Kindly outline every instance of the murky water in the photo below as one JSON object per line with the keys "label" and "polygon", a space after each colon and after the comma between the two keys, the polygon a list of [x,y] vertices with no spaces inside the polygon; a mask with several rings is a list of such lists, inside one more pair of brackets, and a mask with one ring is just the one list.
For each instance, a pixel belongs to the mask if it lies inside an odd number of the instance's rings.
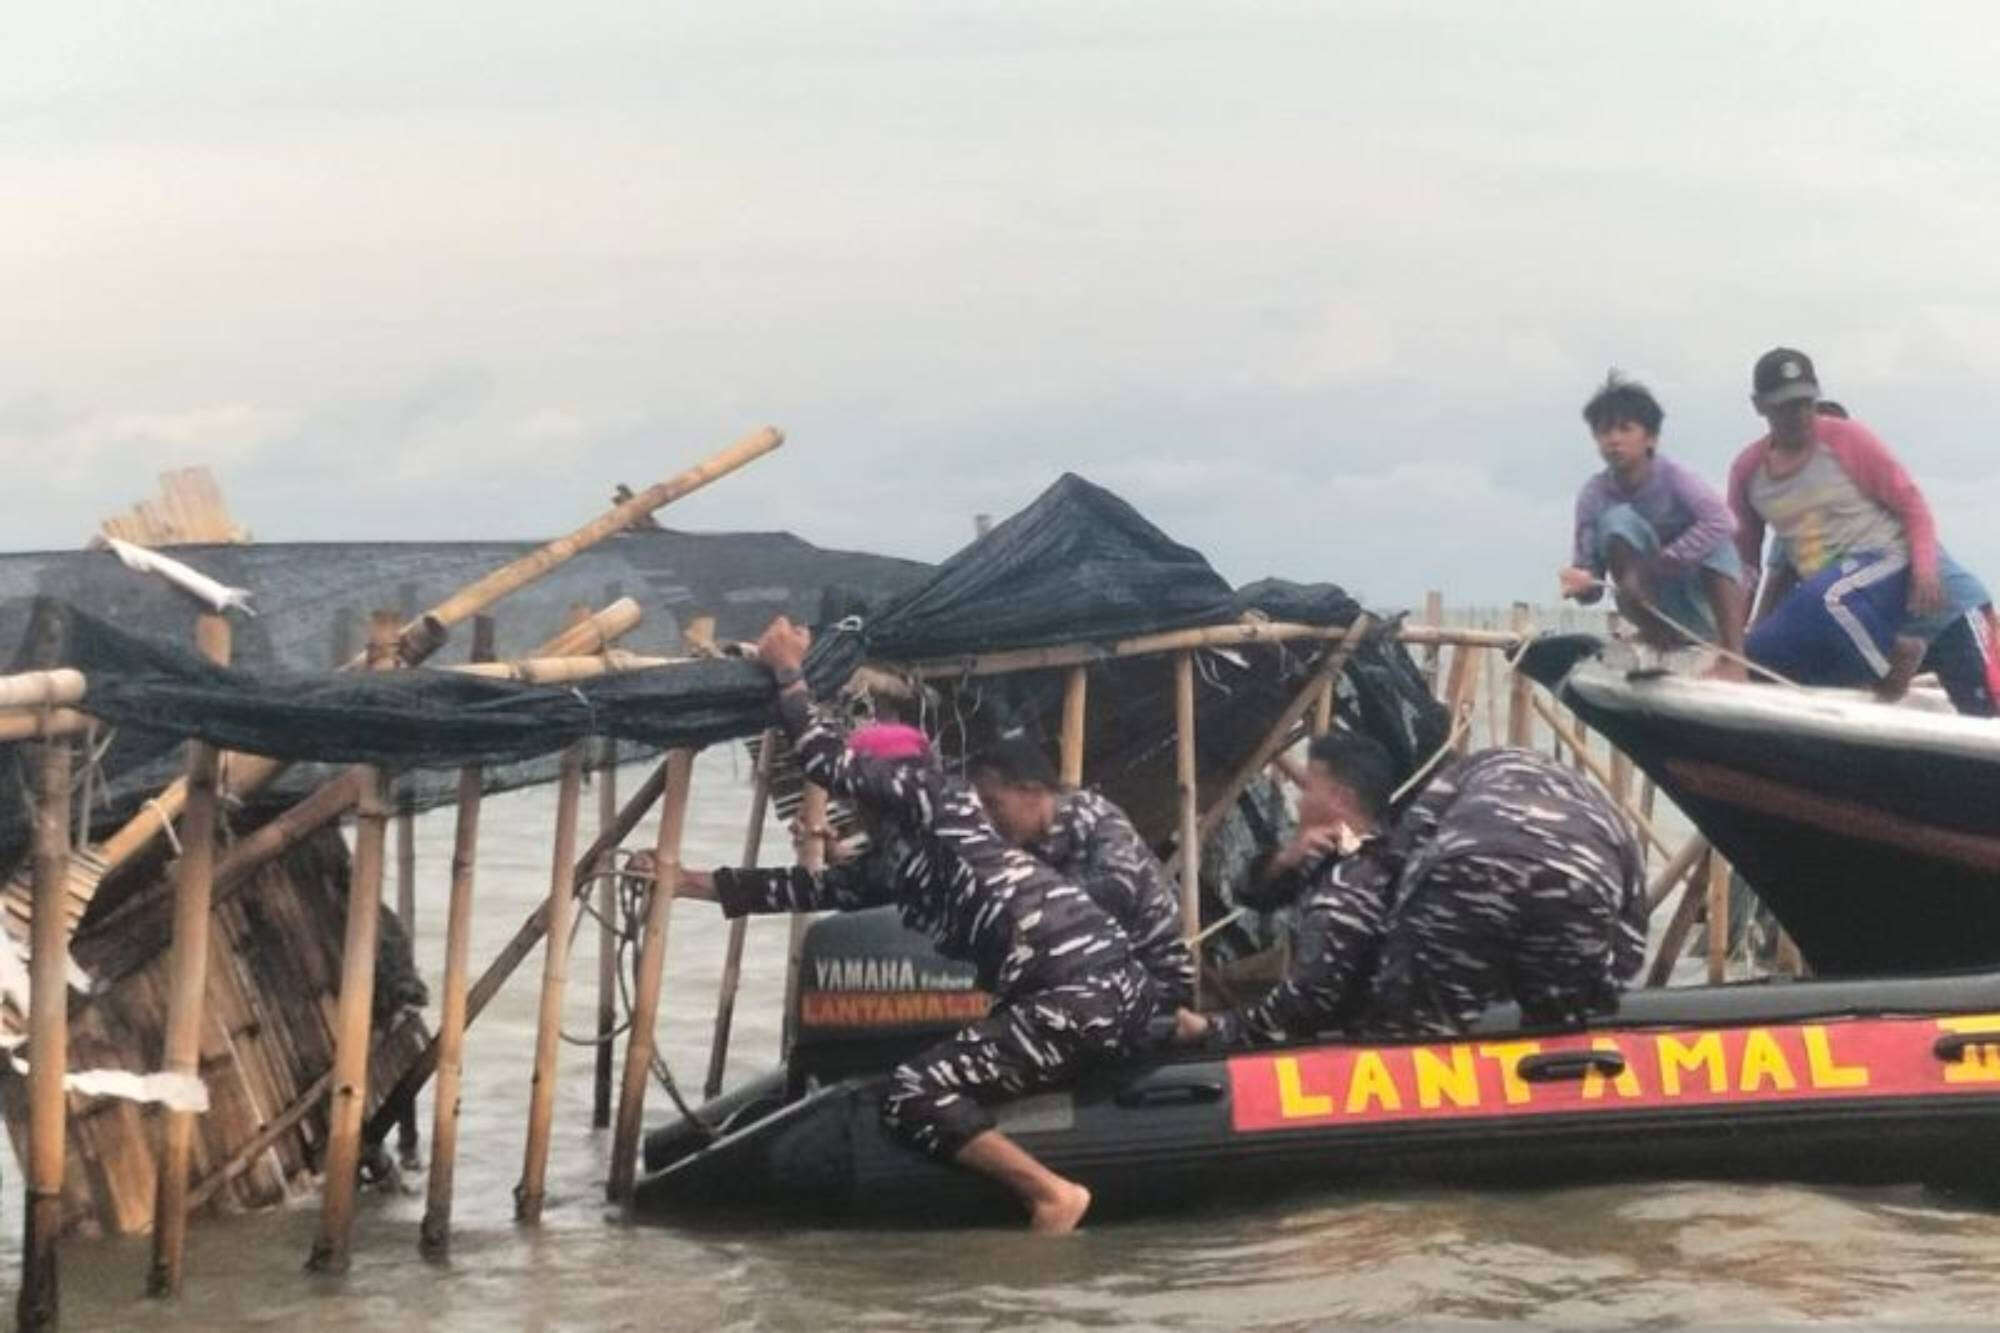
{"label": "murky water", "polygon": [[[452,1260],[438,1267],[416,1255],[422,1176],[407,1195],[365,1194],[352,1273],[341,1279],[310,1277],[300,1271],[318,1221],[314,1194],[284,1211],[202,1224],[192,1234],[185,1296],[171,1305],[142,1298],[148,1241],[74,1242],[64,1249],[64,1304],[68,1328],[232,1329],[278,1327],[465,1330],[659,1328],[1315,1328],[1348,1323],[1524,1321],[1566,1327],[1843,1321],[1887,1325],[2000,1322],[2000,1214],[1955,1206],[1914,1190],[1839,1191],[1770,1186],[1656,1185],[1513,1193],[1455,1192],[1336,1194],[1263,1206],[1240,1203],[1043,1240],[1005,1230],[867,1231],[783,1226],[693,1233],[627,1223],[602,1200],[607,1135],[589,1131],[592,1052],[565,1047],[547,1209],[539,1230],[514,1225],[511,1192],[520,1172],[540,956],[528,962],[470,1033]],[[546,892],[551,795],[543,790],[491,798],[484,821],[474,962],[481,966]],[[689,904],[674,919],[662,1039],[683,1084],[698,1086],[706,1059],[725,930],[713,908]],[[785,924],[753,921],[731,1065],[732,1082],[769,1067],[777,1051]],[[741,843],[748,774],[725,748],[702,756],[688,835],[690,864],[733,860]],[[449,811],[420,818],[419,962],[434,985],[441,967]],[[595,1025],[594,927],[585,928],[572,969],[567,1028],[581,1034]],[[10,1168],[0,1221],[0,1273],[18,1274],[20,1181]],[[644,774],[630,767],[620,777],[627,792]],[[655,1089],[650,1120],[668,1114]]]}

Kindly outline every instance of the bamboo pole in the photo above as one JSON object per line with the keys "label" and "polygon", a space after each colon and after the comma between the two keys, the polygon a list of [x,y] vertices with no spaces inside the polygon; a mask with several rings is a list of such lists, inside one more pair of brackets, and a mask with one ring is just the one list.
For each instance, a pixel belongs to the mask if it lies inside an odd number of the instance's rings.
{"label": "bamboo pole", "polygon": [[561,684],[613,674],[687,662],[691,658],[644,655],[615,650],[608,650],[594,655],[568,655],[557,657],[540,657],[508,662],[464,665],[448,669],[460,674],[532,684]]}
{"label": "bamboo pole", "polygon": [[[1427,685],[1434,696],[1437,691],[1440,667],[1441,650],[1438,643],[1434,642],[1427,647],[1422,659],[1422,667]],[[1426,593],[1424,619],[1427,625],[1440,630],[1444,623],[1443,595],[1440,590],[1431,590]]]}
{"label": "bamboo pole", "polygon": [[[17,1300],[17,1327],[26,1330],[55,1329],[59,1314],[59,1263],[57,1247],[60,1231],[65,1160],[66,1104],[63,1082],[67,1067],[67,958],[63,904],[68,879],[71,752],[67,740],[51,740],[39,746],[33,856],[33,918],[31,924],[27,1171],[22,1283]],[[50,616],[38,628],[36,650],[40,661],[50,661],[58,650],[62,627]]]}
{"label": "bamboo pole", "polygon": [[1066,676],[1063,703],[1060,766],[1060,780],[1065,787],[1079,787],[1083,780],[1088,679],[1086,667],[1079,665],[1069,669]]}
{"label": "bamboo pole", "polygon": [[1686,947],[1687,939],[1704,899],[1700,886],[1702,877],[1696,869],[1684,876],[1684,884],[1676,910],[1661,938],[1659,947],[1648,970],[1645,984],[1649,987],[1663,986],[1670,978],[1674,965]]}
{"label": "bamboo pole", "polygon": [[1797,978],[1804,976],[1807,970],[1801,951],[1789,932],[1781,928],[1779,934],[1776,951],[1776,964],[1779,971],[1788,977]]}
{"label": "bamboo pole", "polygon": [[[1554,708],[1538,695],[1531,698],[1533,710],[1550,728],[1553,736],[1570,747],[1580,760],[1578,767],[1587,772],[1609,792],[1612,785],[1611,775],[1598,761],[1584,749],[1581,737],[1571,725],[1557,714]],[[1651,822],[1628,804],[1620,803],[1617,808],[1632,823],[1642,840],[1642,845],[1649,845],[1671,860],[1675,854]]]}
{"label": "bamboo pole", "polygon": [[1710,985],[1721,985],[1726,978],[1726,966],[1729,949],[1729,904],[1730,868],[1720,854],[1711,850],[1706,892],[1707,906],[1707,978]]}
{"label": "bamboo pole", "polygon": [[77,669],[64,667],[33,670],[9,675],[0,675],[0,708],[16,709],[21,708],[42,709],[80,703],[87,695],[87,678]]}
{"label": "bamboo pole", "polygon": [[[419,1232],[419,1251],[427,1258],[440,1259],[448,1255],[455,1180],[455,1160],[461,1104],[466,998],[479,820],[483,795],[483,766],[467,765],[460,770],[445,942],[445,959],[438,1038],[438,1081],[434,1104],[434,1123],[426,1205]],[[491,616],[475,617],[471,657],[478,662],[494,655],[495,629]]]}
{"label": "bamboo pole", "polygon": [[[708,1068],[704,1084],[704,1096],[711,1099],[718,1095],[722,1087],[738,989],[748,918],[740,915],[729,922],[724,964],[718,990],[718,1000]],[[758,864],[769,802],[771,772],[779,732],[767,729],[760,744],[740,865],[752,869]]]}
{"label": "bamboo pole", "polygon": [[[957,678],[1082,665],[1107,660],[1202,648],[1341,638],[1346,627],[1252,620],[1141,636],[1109,644],[1081,642],[920,661],[896,668],[899,673],[920,678]],[[1518,634],[1502,631],[1437,627],[1403,624],[1395,635],[1403,644],[1493,647],[1511,651],[1520,642]]]}
{"label": "bamboo pole", "polygon": [[[543,935],[547,927],[546,901],[537,906],[467,990],[466,1026],[471,1026]],[[438,1039],[433,1036],[368,1118],[364,1136],[370,1143],[379,1141],[393,1125],[403,1105],[410,1104],[437,1069],[439,1057]],[[620,809],[617,824],[600,835],[575,863],[579,877],[589,873],[589,868],[625,839],[663,792],[668,765],[663,761]]]}
{"label": "bamboo pole", "polygon": [[648,904],[614,1134],[607,1192],[609,1199],[622,1202],[630,1197],[636,1173],[644,1097],[655,1052],[655,1030],[660,1001],[672,903],[679,884],[681,847],[694,753],[684,748],[670,752],[654,861],[655,880]]}
{"label": "bamboo pole", "polygon": [[1182,652],[1174,659],[1175,691],[1176,774],[1180,816],[1180,894],[1183,930],[1197,958],[1196,997],[1199,1001],[1199,876],[1201,843],[1193,656],[1192,650]]}
{"label": "bamboo pole", "polygon": [[[592,892],[598,916],[597,1041],[594,1053],[592,1129],[608,1129],[611,1120],[614,1046],[617,1022],[618,913],[620,909],[615,885],[607,879],[592,878]],[[602,743],[598,793],[598,835],[601,839],[617,820],[617,742],[607,737]],[[609,863],[610,851],[592,865],[590,874],[598,877]]]}
{"label": "bamboo pole", "polygon": [[1452,727],[1457,736],[1452,748],[1461,756],[1468,751],[1471,741],[1471,726],[1457,730],[1462,719],[1466,717],[1478,679],[1478,670],[1484,655],[1470,645],[1462,644],[1455,647],[1449,668],[1444,699]]}
{"label": "bamboo pole", "polygon": [[[1206,810],[1200,813],[1193,845],[1199,848],[1218,828],[1242,792],[1278,756],[1308,710],[1316,707],[1329,689],[1335,687],[1348,661],[1374,622],[1366,613],[1359,613],[1339,642],[1333,647],[1242,764],[1225,781]],[[1165,865],[1169,873],[1177,873],[1183,853],[1179,847]]]}
{"label": "bamboo pole", "polygon": [[[382,874],[388,815],[385,774],[378,768],[364,769],[357,803],[355,849],[348,896],[336,1022],[336,1040],[320,1228],[306,1265],[310,1271],[344,1273],[349,1265],[361,1143],[360,1130],[366,1095]],[[378,612],[371,620],[369,645],[370,669],[389,670],[396,666],[396,616]]]}
{"label": "bamboo pole", "polygon": [[[826,789],[807,780],[802,786],[797,820],[805,832],[798,849],[799,864],[810,873],[824,868],[829,848],[828,815],[829,794]],[[782,1053],[788,1061],[797,1034],[795,1021],[806,933],[811,919],[810,913],[794,912],[788,918],[787,962],[781,1040]]]}
{"label": "bamboo pole", "polygon": [[[404,665],[418,665],[441,644],[449,627],[482,611],[502,597],[527,585],[646,515],[734,471],[782,445],[784,436],[776,429],[766,428],[747,436],[707,460],[643,491],[565,536],[467,585],[398,631],[398,655]],[[179,813],[186,795],[184,782],[177,781],[165,789],[97,850],[107,876],[141,853]],[[287,766],[282,761],[230,754],[224,758],[224,773],[231,790],[246,798],[262,788]],[[96,889],[94,884],[76,886],[71,893],[87,902]]]}
{"label": "bamboo pole", "polygon": [[[1531,742],[1533,724],[1528,705],[1532,697],[1532,682],[1523,672],[1513,670],[1508,714],[1508,746],[1527,747]],[[1531,612],[1527,603],[1517,601],[1512,606],[1512,628],[1517,638],[1526,638],[1531,626]]]}
{"label": "bamboo pole", "polygon": [[550,888],[548,897],[545,960],[522,1177],[515,1191],[516,1221],[538,1224],[543,1204],[570,949],[576,878],[574,864],[584,742],[578,741],[565,750],[561,764]]}
{"label": "bamboo pole", "polygon": [[64,737],[83,734],[94,725],[95,719],[85,713],[69,708],[11,710],[0,714],[0,743],[16,742],[30,739]]}
{"label": "bamboo pole", "polygon": [[[175,909],[169,970],[170,985],[162,1067],[168,1073],[198,1076],[206,980],[218,797],[218,756],[215,747],[193,740],[187,746],[189,797],[182,820],[181,855],[174,869]],[[148,1294],[158,1297],[176,1296],[182,1285],[188,1217],[187,1198],[195,1113],[170,1107],[164,1110],[163,1144],[155,1188],[155,1214]],[[211,661],[225,665],[231,657],[231,626],[221,614],[203,613],[196,621],[197,649]]]}
{"label": "bamboo pole", "polygon": [[766,427],[750,433],[707,460],[650,487],[566,535],[468,585],[431,609],[428,617],[448,627],[470,617],[644,517],[779,448],[785,437],[776,428]]}
{"label": "bamboo pole", "polygon": [[1699,835],[1694,835],[1671,857],[1648,889],[1648,912],[1649,918],[1663,904],[1675,887],[1701,864],[1710,850],[1707,840]]}

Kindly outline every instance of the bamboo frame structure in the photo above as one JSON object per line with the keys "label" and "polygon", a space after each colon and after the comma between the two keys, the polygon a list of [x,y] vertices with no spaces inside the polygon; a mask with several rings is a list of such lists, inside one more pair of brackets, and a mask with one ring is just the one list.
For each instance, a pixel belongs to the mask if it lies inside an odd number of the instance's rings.
{"label": "bamboo frame structure", "polygon": [[613,1141],[606,1195],[619,1203],[629,1198],[636,1175],[645,1090],[650,1079],[672,904],[679,885],[681,845],[692,775],[693,751],[680,748],[669,753],[654,862],[655,876],[647,910]]}
{"label": "bamboo frame structure", "polygon": [[[193,740],[186,746],[189,796],[182,820],[181,855],[175,870],[175,909],[172,938],[171,979],[162,1068],[169,1073],[198,1077],[203,1004],[206,989],[218,800],[219,759],[215,747]],[[188,1218],[187,1201],[195,1113],[171,1107],[164,1110],[162,1146],[157,1177],[152,1257],[147,1286],[150,1295],[165,1297],[178,1294],[182,1283]],[[210,660],[226,666],[231,654],[231,628],[224,616],[206,612],[196,620],[197,649]]]}
{"label": "bamboo frame structure", "polygon": [[[426,1206],[419,1230],[419,1250],[426,1258],[443,1259],[449,1252],[463,1069],[463,1045],[466,1022],[466,995],[479,823],[483,796],[483,766],[467,765],[460,770],[447,916],[444,971],[438,1032],[439,1061]],[[492,656],[495,636],[493,619],[483,615],[475,619],[471,658],[476,662]]]}
{"label": "bamboo frame structure", "polygon": [[[442,644],[451,626],[484,610],[504,596],[540,578],[591,547],[663,507],[735,471],[783,445],[783,433],[768,426],[750,434],[702,462],[652,486],[571,532],[467,585],[398,630],[396,654],[403,665],[418,665]],[[116,871],[144,851],[179,814],[187,796],[184,780],[169,785],[97,849],[103,867],[93,877],[72,882],[69,898],[87,904],[104,876]],[[239,796],[252,795],[288,766],[280,760],[231,755],[224,758],[226,780]]]}
{"label": "bamboo frame structure", "polygon": [[[713,1099],[722,1088],[749,920],[739,916],[729,922],[723,969],[718,986],[717,1008],[712,1037],[710,1057],[704,1082],[704,1096]],[[768,728],[763,734],[758,755],[740,865],[748,869],[758,866],[769,803],[772,767],[780,732]]]}
{"label": "bamboo frame structure", "polygon": [[[356,1198],[369,1055],[382,871],[389,813],[384,772],[372,767],[363,770],[357,804],[354,860],[349,892],[336,1025],[337,1030],[320,1228],[306,1265],[310,1271],[343,1273],[348,1269]],[[396,666],[396,616],[378,612],[371,622],[369,648],[371,669],[390,670]]]}

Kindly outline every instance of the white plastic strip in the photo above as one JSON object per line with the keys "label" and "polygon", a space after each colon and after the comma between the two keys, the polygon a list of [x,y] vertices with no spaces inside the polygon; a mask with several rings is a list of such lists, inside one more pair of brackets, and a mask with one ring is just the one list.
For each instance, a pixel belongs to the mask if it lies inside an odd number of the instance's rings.
{"label": "white plastic strip", "polygon": [[247,615],[256,615],[248,602],[249,590],[224,584],[179,561],[119,538],[106,537],[108,546],[121,562],[135,571],[159,575],[196,598],[219,614],[235,608]]}

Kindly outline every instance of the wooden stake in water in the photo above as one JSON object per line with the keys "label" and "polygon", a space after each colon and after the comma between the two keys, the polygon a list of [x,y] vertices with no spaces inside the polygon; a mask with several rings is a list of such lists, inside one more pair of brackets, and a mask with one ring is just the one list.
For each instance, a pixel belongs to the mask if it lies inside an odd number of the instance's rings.
{"label": "wooden stake in water", "polygon": [[[611,1121],[614,1052],[617,1021],[618,914],[620,909],[615,881],[600,877],[592,880],[591,899],[598,917],[597,1040],[594,1056],[592,1129],[608,1128]],[[607,738],[602,743],[598,790],[598,832],[600,839],[617,822],[617,741]],[[590,869],[597,877],[611,862],[611,848]]]}
{"label": "wooden stake in water", "polygon": [[[463,1045],[478,829],[483,789],[483,767],[476,764],[464,766],[460,772],[446,929],[445,958],[438,1038],[438,1070],[434,1106],[433,1144],[425,1212],[420,1226],[419,1249],[426,1257],[441,1258],[448,1254],[463,1071]],[[483,614],[475,618],[471,661],[488,661],[494,656],[494,621]]]}
{"label": "wooden stake in water", "polygon": [[[704,1084],[704,1097],[715,1098],[722,1088],[746,937],[747,917],[737,917],[729,923],[723,970],[718,989],[718,1000],[709,1063]],[[766,729],[760,743],[740,866],[754,869],[760,858],[762,836],[768,809],[772,765],[780,732]]]}
{"label": "wooden stake in water", "polygon": [[652,1075],[657,1015],[660,1002],[671,909],[680,876],[680,852],[690,786],[694,751],[679,748],[669,753],[655,857],[655,882],[649,898],[614,1133],[606,1195],[615,1202],[629,1198],[636,1175],[645,1090]]}
{"label": "wooden stake in water", "polygon": [[554,1104],[556,1078],[575,903],[575,855],[584,741],[577,741],[564,751],[561,762],[550,888],[548,897],[545,957],[523,1173],[515,1192],[517,1221],[538,1224],[542,1208]]}
{"label": "wooden stake in water", "polygon": [[[59,1268],[57,1246],[61,1225],[67,1107],[63,1083],[67,1067],[67,953],[64,903],[69,869],[70,742],[53,738],[37,746],[35,827],[33,847],[33,914],[31,927],[26,1215],[23,1242],[23,1278],[17,1301],[17,1326],[24,1330],[54,1329],[59,1315]],[[39,665],[52,665],[61,641],[61,624],[47,616],[38,630],[36,652]]]}
{"label": "wooden stake in water", "polygon": [[1176,773],[1179,804],[1180,894],[1184,931],[1197,956],[1196,1002],[1199,998],[1199,873],[1201,848],[1193,658],[1192,651],[1183,651],[1174,658],[1175,678]]}
{"label": "wooden stake in water", "polygon": [[[344,1273],[349,1266],[361,1143],[360,1131],[366,1095],[383,866],[389,814],[386,778],[380,767],[364,767],[356,809],[356,835],[342,955],[342,978],[336,1017],[336,1038],[321,1223],[307,1266],[310,1271]],[[391,671],[396,665],[398,618],[394,612],[377,612],[371,619],[368,651],[370,669]]]}
{"label": "wooden stake in water", "polygon": [[[174,869],[175,905],[170,964],[170,988],[162,1067],[165,1072],[198,1077],[208,953],[218,795],[218,755],[214,747],[199,741],[188,742],[188,796],[180,833],[181,855]],[[147,1286],[149,1294],[163,1297],[178,1294],[182,1281],[187,1229],[187,1204],[194,1112],[169,1107],[164,1111],[162,1148],[157,1178],[152,1260]],[[197,649],[211,661],[227,664],[232,650],[229,622],[219,614],[203,613],[196,621]]]}

